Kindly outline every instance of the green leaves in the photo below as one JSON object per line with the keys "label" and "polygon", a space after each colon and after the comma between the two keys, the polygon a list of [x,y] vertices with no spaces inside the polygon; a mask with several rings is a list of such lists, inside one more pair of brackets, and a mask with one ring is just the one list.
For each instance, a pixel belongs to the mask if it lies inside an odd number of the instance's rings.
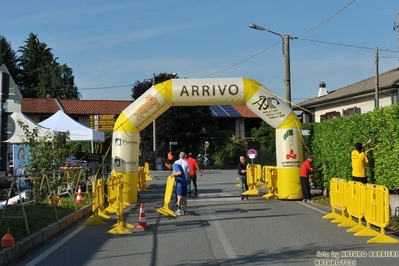
{"label": "green leaves", "polygon": [[240,155],[245,155],[248,148],[246,139],[245,138],[237,137],[234,135],[232,135],[221,152],[221,164],[224,165],[231,165],[238,164],[239,160]]}
{"label": "green leaves", "polygon": [[[25,135],[22,139],[23,144],[30,147],[27,170],[28,173],[41,173],[55,170],[59,170],[62,165],[65,165],[66,157],[68,156],[69,146],[65,141],[66,137],[65,133],[58,133],[57,135],[53,136],[49,133],[43,137],[39,137],[39,126],[30,131],[28,126],[23,123],[22,121],[18,120],[17,123],[23,130]],[[43,194],[43,191],[39,191],[39,183],[32,189],[37,203],[44,199],[47,195]],[[61,184],[61,179],[53,178],[49,180],[52,191],[57,191],[57,189]]]}
{"label": "green leaves", "polygon": [[327,187],[332,177],[339,177],[349,180],[351,177],[351,158],[350,154],[353,149],[356,142],[365,143],[369,138],[373,141],[363,149],[371,149],[368,155],[370,161],[367,170],[368,183],[369,182],[386,186],[391,190],[399,190],[398,161],[399,163],[399,105],[392,105],[365,114],[339,117],[334,119],[314,124],[314,134],[311,149],[315,157],[314,164],[315,168],[322,168],[324,171],[315,175],[316,183],[322,183],[325,178]]}

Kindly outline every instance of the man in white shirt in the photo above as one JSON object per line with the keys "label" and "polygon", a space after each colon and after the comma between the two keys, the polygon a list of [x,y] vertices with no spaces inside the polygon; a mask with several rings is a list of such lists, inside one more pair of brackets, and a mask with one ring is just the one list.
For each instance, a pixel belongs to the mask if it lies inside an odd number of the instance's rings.
{"label": "man in white shirt", "polygon": [[[186,156],[187,155],[183,152],[180,152],[179,157],[180,158],[173,163],[181,165],[184,171],[185,176],[187,180],[188,180],[190,169],[188,162],[185,160]],[[187,200],[186,196],[183,200],[185,201],[185,206],[187,206]],[[188,214],[186,209],[185,211],[184,209],[184,213],[185,215]],[[182,206],[177,206],[178,208],[182,208]]]}

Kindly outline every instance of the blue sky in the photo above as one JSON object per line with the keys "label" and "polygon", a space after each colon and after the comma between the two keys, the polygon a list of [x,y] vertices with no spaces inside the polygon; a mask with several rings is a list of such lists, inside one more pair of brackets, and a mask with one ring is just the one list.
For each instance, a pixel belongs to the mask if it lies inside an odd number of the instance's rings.
{"label": "blue sky", "polygon": [[292,102],[296,103],[317,96],[320,82],[325,82],[329,92],[375,75],[375,47],[380,48],[379,73],[398,67],[398,32],[393,29],[399,7],[398,0],[377,1],[373,0],[253,0],[153,1],[124,0],[116,1],[94,0],[85,1],[13,0],[3,4],[0,10],[0,34],[10,42],[16,52],[31,32],[38,35],[39,40],[51,47],[60,64],[66,63],[73,70],[76,84],[84,99],[98,99],[131,100],[131,87],[137,81],[142,81],[162,72],[171,73],[176,72],[182,78],[209,78],[246,77],[256,80],[277,95],[285,97],[284,76],[284,61],[281,38],[271,33],[250,29],[248,24],[255,23],[280,34],[299,38],[290,42]]}

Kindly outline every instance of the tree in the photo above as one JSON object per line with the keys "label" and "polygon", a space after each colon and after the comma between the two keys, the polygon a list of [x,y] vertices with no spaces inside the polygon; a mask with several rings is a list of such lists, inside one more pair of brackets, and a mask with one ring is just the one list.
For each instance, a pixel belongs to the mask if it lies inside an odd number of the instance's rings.
{"label": "tree", "polygon": [[62,65],[59,64],[53,54],[51,48],[47,47],[47,44],[40,42],[36,34],[30,33],[28,38],[25,42],[25,45],[20,47],[19,51],[21,55],[18,59],[18,65],[22,71],[21,81],[18,83],[21,93],[24,97],[37,98],[44,98],[48,95],[54,98],[78,99],[79,95],[78,90],[74,83],[74,77],[72,74],[72,70],[66,64]]}
{"label": "tree", "polygon": [[8,42],[6,38],[0,35],[0,65],[5,64],[10,73],[11,77],[13,78],[15,82],[19,81],[20,74],[20,70],[18,67],[18,59],[16,53],[12,48],[10,43]]}
{"label": "tree", "polygon": [[[42,173],[57,170],[59,170],[62,165],[65,165],[66,159],[69,153],[70,148],[66,141],[66,133],[57,133],[57,135],[53,136],[49,133],[42,137],[39,137],[39,127],[37,127],[32,130],[21,121],[17,121],[18,125],[23,129],[25,135],[21,140],[25,146],[29,146],[30,150],[28,158],[28,165],[26,168],[28,173]],[[40,181],[33,178],[33,192],[36,204],[40,204],[48,195],[44,190],[40,188]],[[66,179],[53,178],[55,176],[49,175],[50,190],[57,191],[60,186],[66,187]]]}
{"label": "tree", "polygon": [[247,149],[248,145],[246,140],[244,139],[246,138],[237,137],[234,135],[232,135],[224,148],[221,152],[221,164],[224,165],[231,165],[238,164],[239,157],[246,154]]}
{"label": "tree", "polygon": [[260,143],[260,148],[261,150],[267,152],[274,153],[276,152],[275,135],[275,129],[264,121],[263,122],[262,120],[261,125],[257,130],[257,128],[253,128],[251,132],[254,141],[256,141]]}
{"label": "tree", "polygon": [[[211,136],[214,129],[215,120],[212,116],[209,106],[189,106],[187,107],[173,107],[169,109],[156,119],[156,126],[157,150],[158,156],[162,156],[166,157],[169,149],[169,142],[174,141],[178,142],[178,146],[173,146],[175,153],[179,150],[183,150],[189,152],[198,153],[199,150],[202,143]],[[140,132],[141,139],[140,144],[141,150],[147,154],[151,154],[153,150],[153,126],[148,126]],[[132,97],[134,101],[152,86],[152,79],[147,79],[141,82],[137,81],[132,89]],[[163,82],[172,78],[178,78],[176,74],[161,73],[155,77],[155,84]]]}

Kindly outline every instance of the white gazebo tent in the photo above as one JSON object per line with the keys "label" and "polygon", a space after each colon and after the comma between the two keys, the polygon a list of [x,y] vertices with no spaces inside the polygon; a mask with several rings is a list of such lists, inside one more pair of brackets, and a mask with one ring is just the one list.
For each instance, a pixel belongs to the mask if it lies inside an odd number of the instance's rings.
{"label": "white gazebo tent", "polygon": [[13,123],[11,127],[14,131],[12,136],[8,139],[3,142],[7,142],[11,144],[16,144],[23,143],[24,141],[25,136],[25,132],[23,128],[19,125],[18,121],[21,121],[24,125],[28,127],[28,131],[32,133],[33,129],[37,129],[38,131],[38,137],[42,138],[46,136],[51,138],[52,137],[56,134],[56,131],[52,129],[43,127],[37,124],[21,113],[17,112],[15,112],[10,115],[10,117],[12,121],[9,120],[8,124]]}
{"label": "white gazebo tent", "polygon": [[23,125],[27,127],[27,131],[32,132],[37,129],[37,134],[38,138],[42,138],[47,137],[50,141],[58,132],[48,128],[45,128],[37,124],[21,113],[17,112],[13,112],[9,117],[8,123],[9,125],[7,129],[11,131],[12,135],[10,138],[4,141],[5,142],[12,144],[12,153],[13,155],[12,166],[15,174],[20,170],[24,171],[25,166],[28,164],[27,154],[29,153],[29,147],[22,144],[26,141],[25,130],[21,126],[19,122],[22,122]]}
{"label": "white gazebo tent", "polygon": [[59,110],[55,114],[43,121],[38,124],[44,127],[50,128],[56,131],[63,132],[69,132],[69,137],[71,141],[91,141],[92,153],[94,149],[93,142],[100,142],[104,140],[104,133],[90,128],[78,122],[63,112],[63,111]]}

